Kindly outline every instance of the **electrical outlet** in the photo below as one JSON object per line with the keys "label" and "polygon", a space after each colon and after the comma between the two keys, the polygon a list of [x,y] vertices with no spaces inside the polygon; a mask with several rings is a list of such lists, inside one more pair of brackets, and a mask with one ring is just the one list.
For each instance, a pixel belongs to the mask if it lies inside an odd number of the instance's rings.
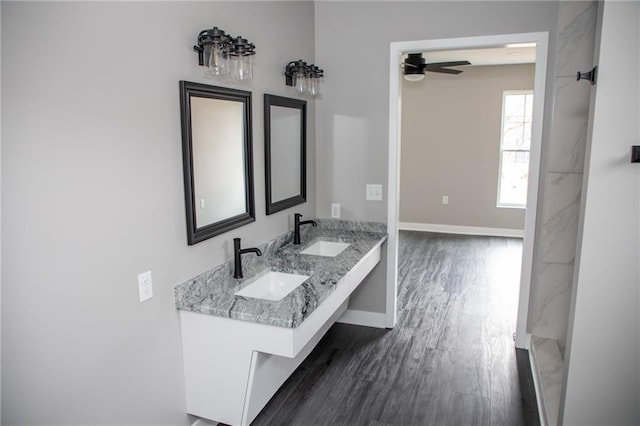
{"label": "electrical outlet", "polygon": [[153,296],[152,280],[151,271],[148,271],[138,275],[138,279],[139,293],[140,302],[143,302],[149,299]]}
{"label": "electrical outlet", "polygon": [[367,184],[366,187],[366,200],[369,200],[378,201],[382,200],[382,185],[378,184]]}
{"label": "electrical outlet", "polygon": [[442,197],[442,204],[444,205],[448,205],[449,201],[448,196],[444,195]]}
{"label": "electrical outlet", "polygon": [[340,204],[338,203],[332,203],[331,208],[331,217],[334,218],[340,218]]}

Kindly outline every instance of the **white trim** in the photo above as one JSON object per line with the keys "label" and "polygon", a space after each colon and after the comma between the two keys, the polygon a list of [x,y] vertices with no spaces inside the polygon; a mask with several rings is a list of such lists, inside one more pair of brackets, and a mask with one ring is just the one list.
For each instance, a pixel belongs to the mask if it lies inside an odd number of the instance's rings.
{"label": "white trim", "polygon": [[565,363],[559,348],[557,340],[550,338],[536,338],[532,336],[531,352],[534,360],[535,370],[537,374],[533,376],[538,380],[536,387],[536,396],[541,418],[541,423],[556,426],[558,422],[560,411],[560,403],[563,378],[563,374],[565,370]]}
{"label": "white trim", "polygon": [[347,324],[380,328],[386,328],[386,319],[387,317],[385,313],[371,312],[358,310],[348,309],[343,314],[336,322]]}
{"label": "white trim", "polygon": [[190,425],[193,426],[214,426],[220,424],[217,422],[213,421],[209,421],[205,419],[199,418],[198,418]]}
{"label": "white trim", "polygon": [[407,48],[404,43],[391,43],[390,48],[389,117],[389,145],[388,168],[388,201],[387,232],[388,236],[387,243],[386,318],[387,329],[395,326],[397,319],[397,275],[398,255],[399,185],[400,145],[401,98],[401,81],[400,68],[402,51]]}
{"label": "white trim", "polygon": [[544,113],[548,47],[548,32],[535,33],[533,38],[536,43],[536,62],[534,82],[534,94],[532,133],[532,137],[530,149],[530,160],[528,185],[527,206],[525,217],[525,235],[523,243],[523,250],[521,272],[521,280],[517,318],[516,339],[516,347],[522,348],[526,346],[527,326],[528,315],[530,307],[529,302],[531,287],[531,280],[533,273],[533,257],[538,197],[542,139]]}
{"label": "white trim", "polygon": [[387,261],[387,299],[386,303],[387,327],[394,327],[397,313],[397,267],[398,247],[397,243],[399,200],[400,122],[401,113],[400,66],[402,53],[410,51],[447,50],[471,48],[493,47],[513,43],[536,42],[536,62],[534,82],[534,95],[532,137],[530,157],[527,204],[525,219],[522,263],[516,334],[516,347],[521,348],[526,347],[527,323],[533,266],[533,248],[536,218],[544,110],[548,47],[548,32],[510,34],[430,40],[395,42],[390,43],[389,116],[388,206],[387,227],[388,232]]}
{"label": "white trim", "polygon": [[538,412],[538,416],[541,426],[547,426],[548,424],[545,414],[546,412],[545,403],[542,391],[542,378],[540,375],[540,371],[537,365],[537,361],[534,346],[531,342],[531,335],[528,335],[529,350],[528,350],[531,373],[533,381],[536,400],[536,404]]}
{"label": "white trim", "polygon": [[479,227],[436,224],[414,223],[401,222],[397,225],[399,230],[405,230],[427,232],[432,232],[454,234],[474,235],[504,237],[524,238],[524,230],[518,229]]}

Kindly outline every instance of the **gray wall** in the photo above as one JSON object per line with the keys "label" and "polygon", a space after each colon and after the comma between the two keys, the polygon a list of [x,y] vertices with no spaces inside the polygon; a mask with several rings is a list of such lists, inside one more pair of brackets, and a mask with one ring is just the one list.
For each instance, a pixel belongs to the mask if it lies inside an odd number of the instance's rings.
{"label": "gray wall", "polygon": [[[550,31],[550,53],[555,51],[554,45],[558,6],[557,2],[317,2],[315,6],[315,40],[316,63],[324,68],[326,76],[323,97],[317,104],[317,216],[330,217],[331,202],[342,203],[342,218],[380,221],[386,221],[387,215],[389,78],[389,51],[391,42],[544,31]],[[387,263],[383,261],[374,276],[368,278],[369,284],[351,298],[350,308],[367,310],[384,311],[385,293],[379,290],[385,285],[377,281],[385,279]],[[383,201],[365,201],[365,187],[367,183],[383,183]],[[551,91],[547,90],[545,121],[549,118],[552,102],[550,95]],[[547,65],[552,69],[554,58],[550,57]]]}
{"label": "gray wall", "polygon": [[[402,81],[402,106],[400,200],[400,222],[519,229],[524,229],[524,209],[496,208],[498,183],[503,94],[505,90],[533,90],[534,64],[498,66],[465,67],[463,74],[455,75],[428,73],[425,79],[418,82]],[[442,195],[449,196],[449,204],[442,205]]]}
{"label": "gray wall", "polygon": [[[265,214],[262,97],[265,92],[287,96],[282,67],[293,58],[313,59],[313,4],[305,2],[159,2],[49,2],[2,2],[2,227],[3,262],[2,279],[2,424],[190,424],[185,408],[179,324],[172,287],[232,257],[232,237],[243,237],[243,245],[250,246],[268,241],[291,228],[293,210],[310,217],[315,215],[315,179],[314,102],[309,103],[308,203],[266,218]],[[187,246],[183,191],[178,80],[218,84],[203,77],[192,47],[199,32],[214,25],[254,41],[257,47],[255,78],[251,84],[237,87],[253,91],[253,133],[257,222],[193,246]],[[137,274],[151,269],[155,297],[142,304],[138,302]]]}

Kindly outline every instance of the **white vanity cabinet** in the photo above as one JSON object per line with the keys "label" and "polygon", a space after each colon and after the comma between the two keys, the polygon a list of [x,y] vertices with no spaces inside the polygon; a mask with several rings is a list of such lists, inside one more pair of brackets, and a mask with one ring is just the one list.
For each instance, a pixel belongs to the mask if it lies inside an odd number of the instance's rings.
{"label": "white vanity cabinet", "polygon": [[187,412],[200,417],[233,425],[249,425],[278,389],[314,348],[326,332],[347,308],[350,295],[380,260],[382,240],[359,260],[357,264],[338,281],[335,288],[298,327],[288,328],[180,310],[185,376]]}

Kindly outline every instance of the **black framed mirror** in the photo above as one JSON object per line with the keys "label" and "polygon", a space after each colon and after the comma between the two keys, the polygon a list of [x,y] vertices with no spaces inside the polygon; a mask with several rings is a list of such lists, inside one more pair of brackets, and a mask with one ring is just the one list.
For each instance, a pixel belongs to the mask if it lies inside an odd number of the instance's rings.
{"label": "black framed mirror", "polygon": [[306,101],[278,96],[264,94],[265,149],[266,199],[266,214],[269,215],[302,203],[306,202]]}
{"label": "black framed mirror", "polygon": [[255,221],[252,152],[251,109],[251,92],[184,81],[180,81],[180,93],[183,164],[188,245],[191,245],[249,223]]}

